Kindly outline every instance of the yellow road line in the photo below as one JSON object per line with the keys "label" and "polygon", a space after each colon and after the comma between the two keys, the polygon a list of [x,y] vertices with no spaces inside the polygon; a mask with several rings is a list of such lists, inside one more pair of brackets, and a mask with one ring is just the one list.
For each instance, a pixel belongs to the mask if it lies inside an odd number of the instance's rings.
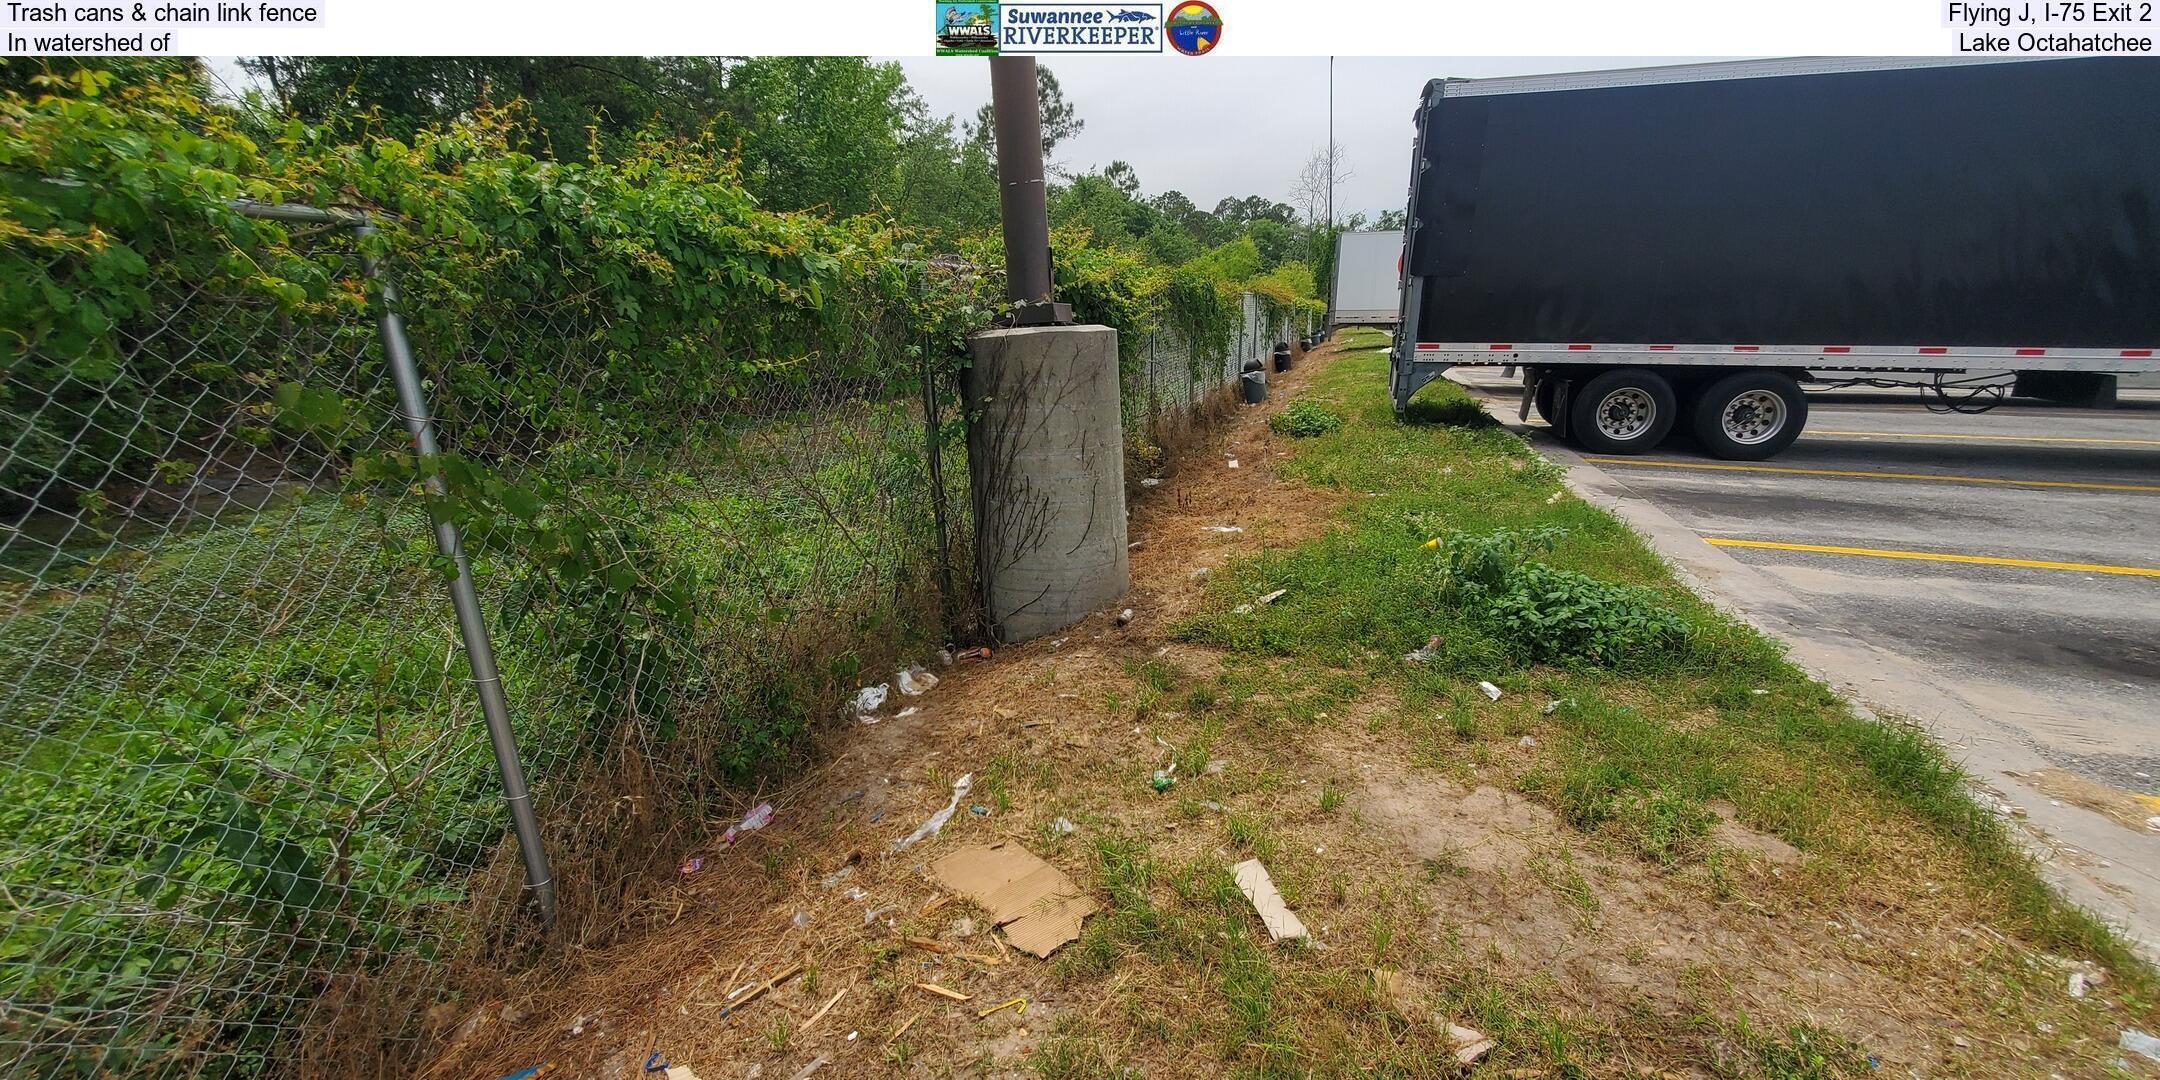
{"label": "yellow road line", "polygon": [[1705,538],[1705,542],[1714,546],[1851,555],[1883,558],[2060,570],[2148,577],[2160,577],[2160,568],[2034,560],[1946,553],[1717,538]]}
{"label": "yellow road line", "polygon": [[2160,446],[2160,440],[1978,434],[1816,430],[1811,429],[1803,433],[1808,436],[1828,436],[1915,439],[1958,440],[2015,443],[2039,443],[2118,446]]}
{"label": "yellow road line", "polygon": [[1582,459],[1590,463],[1648,467],[1879,479],[1933,481],[1951,483],[2109,491],[2148,492],[2160,493],[2160,485],[1983,477],[1949,474],[1807,468],[1803,467],[1706,462],[1686,462],[1622,457],[1586,456]]}

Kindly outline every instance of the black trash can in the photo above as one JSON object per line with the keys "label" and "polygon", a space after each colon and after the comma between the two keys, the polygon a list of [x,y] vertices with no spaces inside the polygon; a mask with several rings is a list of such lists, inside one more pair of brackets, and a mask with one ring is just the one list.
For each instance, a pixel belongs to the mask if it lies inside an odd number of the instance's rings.
{"label": "black trash can", "polygon": [[1274,345],[1273,353],[1274,371],[1283,372],[1290,370],[1292,363],[1292,351],[1290,345],[1286,342],[1279,341]]}
{"label": "black trash can", "polygon": [[1267,396],[1267,391],[1264,372],[1257,370],[1248,370],[1241,375],[1241,384],[1244,402],[1249,405],[1265,403]]}
{"label": "black trash can", "polygon": [[1258,357],[1249,357],[1242,362],[1240,370],[1245,373],[1265,371],[1265,363]]}

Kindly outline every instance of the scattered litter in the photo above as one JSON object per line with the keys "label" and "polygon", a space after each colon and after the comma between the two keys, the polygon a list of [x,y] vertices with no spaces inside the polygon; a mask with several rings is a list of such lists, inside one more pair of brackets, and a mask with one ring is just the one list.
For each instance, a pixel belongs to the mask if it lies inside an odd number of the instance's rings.
{"label": "scattered litter", "polygon": [[2132,1028],[2123,1030],[2120,1035],[2119,1045],[2122,1049],[2136,1053],[2150,1060],[2160,1061],[2160,1039],[2140,1030]]}
{"label": "scattered litter", "polygon": [[1489,700],[1497,701],[1502,695],[1502,691],[1495,685],[1488,681],[1480,681],[1477,688],[1486,695]]}
{"label": "scattered litter", "polygon": [[990,812],[989,808],[982,804],[973,804],[969,807],[971,813],[978,816],[987,816]]}
{"label": "scattered litter", "polygon": [[1145,540],[1136,540],[1128,543],[1127,547],[1129,552],[1139,550],[1144,544]]}
{"label": "scattered litter", "polygon": [[703,857],[692,857],[680,865],[678,873],[682,876],[690,876],[700,871],[703,867],[705,861]]}
{"label": "scattered litter", "polygon": [[2087,973],[2082,971],[2073,971],[2068,975],[2067,989],[2068,995],[2074,999],[2082,999],[2087,995],[2090,985]]}
{"label": "scattered litter", "polygon": [[1241,467],[1238,459],[1234,457],[1228,459],[1227,464],[1227,468],[1232,469],[1237,469]]}
{"label": "scattered litter", "polygon": [[1210,526],[1208,531],[1220,534],[1240,534],[1244,532],[1243,527],[1233,526]]}
{"label": "scattered litter", "polygon": [[1252,904],[1275,941],[1308,938],[1307,929],[1284,902],[1264,865],[1256,858],[1236,864],[1232,869],[1237,884]]}
{"label": "scattered litter", "polygon": [[1749,692],[1754,696],[1766,696],[1770,692],[1766,689],[1758,688],[1754,688]]}
{"label": "scattered litter", "polygon": [[668,1066],[664,1072],[664,1080],[700,1080],[689,1066]]}
{"label": "scattered litter", "polygon": [[1438,634],[1430,637],[1425,645],[1404,655],[1403,659],[1407,663],[1420,664],[1429,662],[1437,657],[1443,640]]}
{"label": "scattered litter", "polygon": [[799,929],[806,928],[811,925],[813,918],[811,914],[806,910],[796,911],[792,919],[792,924]]}
{"label": "scattered litter", "polygon": [[2146,824],[2149,829],[2160,830],[2160,816],[2154,816],[2147,819]]}
{"label": "scattered litter", "polygon": [[1534,748],[1538,745],[1538,741],[1532,736],[1526,734],[1519,739],[1519,746],[1526,748]]}
{"label": "scattered litter", "polygon": [[915,988],[957,1002],[963,1002],[971,1000],[972,996],[932,983],[922,982],[914,984]]}
{"label": "scattered litter", "polygon": [[1279,589],[1273,591],[1258,598],[1257,603],[1262,605],[1271,604],[1287,594],[1287,589]]}
{"label": "scattered litter", "polygon": [[1045,959],[1058,948],[1079,936],[1082,921],[1097,909],[1095,901],[1062,871],[1018,845],[1008,843],[994,846],[967,845],[932,864],[931,873],[944,885],[973,900],[990,913],[993,926],[1003,927],[1006,941],[1016,948]]}
{"label": "scattered litter", "polygon": [[940,665],[944,667],[951,667],[954,662],[954,656],[950,647],[939,649],[936,655]]}
{"label": "scattered litter", "polygon": [[1254,609],[1254,605],[1250,603],[1246,603],[1235,606],[1232,613],[1243,615],[1251,614]]}
{"label": "scattered litter", "polygon": [[919,665],[914,665],[896,673],[895,680],[901,693],[910,696],[919,696],[938,685],[940,678],[928,672]]}
{"label": "scattered litter", "polygon": [[1190,572],[1189,577],[1196,579],[1204,578],[1212,572],[1212,568],[1203,566],[1195,569]]}
{"label": "scattered litter", "polygon": [[1573,699],[1557,699],[1546,704],[1541,710],[1542,714],[1549,716],[1557,712],[1560,708],[1573,705]]}
{"label": "scattered litter", "polygon": [[1147,488],[1152,488],[1161,484],[1161,479],[1149,477],[1151,478],[1145,478],[1140,481],[1140,486]]}
{"label": "scattered litter", "polygon": [[1026,997],[1016,997],[997,1005],[981,1010],[978,1014],[978,1019],[985,1019],[998,1012],[1010,1008],[1024,1014],[1027,1003]]}
{"label": "scattered litter", "polygon": [[992,650],[984,645],[963,650],[956,654],[956,660],[963,663],[988,660],[992,655]]}
{"label": "scattered litter", "polygon": [[868,898],[868,894],[860,886],[852,886],[842,894],[847,900],[859,902]]}
{"label": "scattered litter", "polygon": [[1126,608],[1119,612],[1115,619],[1115,625],[1122,627],[1131,623],[1135,616],[1134,608]]}
{"label": "scattered litter", "polygon": [[901,850],[927,837],[936,835],[950,819],[962,799],[972,788],[972,774],[965,774],[953,782],[952,797],[947,806],[933,815],[907,837],[895,843],[894,850]]}
{"label": "scattered litter", "polygon": [[668,1071],[671,1067],[670,1063],[662,1057],[658,1051],[650,1052],[643,1066],[643,1071],[647,1073]]}
{"label": "scattered litter", "polygon": [[748,813],[742,821],[728,829],[721,839],[722,844],[731,844],[742,835],[761,829],[770,823],[774,815],[774,809],[770,803],[761,803]]}
{"label": "scattered litter", "polygon": [[[1433,1021],[1443,1026],[1458,1065],[1469,1069],[1489,1055],[1494,1048],[1493,1041],[1477,1030],[1443,1020],[1439,1015],[1430,1015]],[[1373,976],[1376,984],[1398,1012],[1409,1020],[1430,1012],[1417,1004],[1405,985],[1401,972],[1387,969],[1374,969]]]}
{"label": "scattered litter", "polygon": [[1205,763],[1204,772],[1208,775],[1216,775],[1221,773],[1228,767],[1228,761],[1224,759],[1211,759]]}
{"label": "scattered litter", "polygon": [[873,686],[867,686],[859,690],[852,703],[853,711],[859,715],[870,714],[882,707],[889,695],[889,684],[878,684]]}
{"label": "scattered litter", "polygon": [[524,1069],[505,1075],[501,1080],[537,1080],[554,1072],[558,1067],[551,1062],[535,1067]]}
{"label": "scattered litter", "polygon": [[830,1064],[831,1058],[821,1054],[804,1065],[793,1077],[792,1080],[803,1080],[822,1069],[825,1065]]}
{"label": "scattered litter", "polygon": [[1150,785],[1153,790],[1157,792],[1167,791],[1176,784],[1175,778],[1176,764],[1174,760],[1166,768],[1157,770],[1151,778]]}
{"label": "scattered litter", "polygon": [[1060,816],[1050,823],[1050,831],[1053,835],[1060,836],[1069,835],[1076,831],[1076,825],[1066,817]]}
{"label": "scattered litter", "polygon": [[1440,538],[1436,537],[1422,543],[1421,548],[1425,550],[1434,550],[1439,548],[1442,542]]}
{"label": "scattered litter", "polygon": [[881,908],[873,908],[864,910],[863,925],[868,926],[874,923],[881,917],[894,911],[898,910],[898,905],[892,905]]}
{"label": "scattered litter", "polygon": [[886,814],[886,810],[882,807],[873,812],[868,821],[873,824],[879,822]]}
{"label": "scattered litter", "polygon": [[919,706],[910,706],[897,713],[895,718],[906,718],[919,713],[921,710]]}
{"label": "scattered litter", "polygon": [[859,1036],[859,1030],[851,1030],[846,1037],[846,1041],[851,1042],[855,1041]]}

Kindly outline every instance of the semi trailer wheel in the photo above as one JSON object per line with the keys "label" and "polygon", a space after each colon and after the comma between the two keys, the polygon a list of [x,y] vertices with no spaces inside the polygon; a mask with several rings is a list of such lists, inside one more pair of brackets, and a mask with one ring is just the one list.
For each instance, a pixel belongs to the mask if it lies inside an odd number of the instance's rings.
{"label": "semi trailer wheel", "polygon": [[1550,373],[1540,377],[1533,395],[1533,405],[1538,417],[1550,426],[1558,427],[1558,419],[1555,403],[1559,380]]}
{"label": "semi trailer wheel", "polygon": [[1572,388],[1568,408],[1568,434],[1579,446],[1594,453],[1633,454],[1649,451],[1666,437],[1678,416],[1675,394],[1665,378],[1652,371],[1637,368],[1606,371]]}
{"label": "semi trailer wheel", "polygon": [[1797,438],[1805,424],[1808,408],[1804,394],[1795,379],[1776,371],[1742,371],[1723,377],[1704,388],[1692,404],[1692,426],[1707,454],[1726,460],[1764,460],[1782,451]]}

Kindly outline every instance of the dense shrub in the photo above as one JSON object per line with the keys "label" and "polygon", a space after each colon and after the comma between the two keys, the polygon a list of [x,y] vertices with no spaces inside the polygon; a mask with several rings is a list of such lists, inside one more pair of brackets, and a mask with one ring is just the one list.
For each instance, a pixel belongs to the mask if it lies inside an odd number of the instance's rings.
{"label": "dense shrub", "polygon": [[1559,529],[1524,531],[1502,530],[1480,536],[1454,536],[1445,539],[1441,555],[1446,589],[1453,599],[1472,610],[1500,636],[1532,662],[1583,660],[1615,666],[1667,658],[1687,640],[1688,624],[1647,589],[1610,583],[1575,571],[1557,568],[1531,558],[1565,534]]}
{"label": "dense shrub", "polygon": [[1280,434],[1301,438],[1315,437],[1331,433],[1339,429],[1344,421],[1340,414],[1314,401],[1299,399],[1268,420],[1270,429]]}

